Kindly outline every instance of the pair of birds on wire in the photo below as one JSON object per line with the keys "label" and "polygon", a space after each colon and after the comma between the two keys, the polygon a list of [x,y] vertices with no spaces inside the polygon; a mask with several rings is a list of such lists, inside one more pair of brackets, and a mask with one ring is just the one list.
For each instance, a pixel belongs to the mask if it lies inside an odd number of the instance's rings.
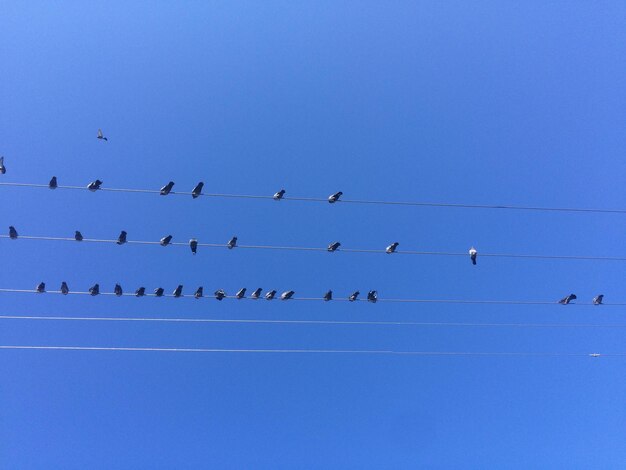
{"label": "pair of birds on wire", "polygon": [[[573,300],[578,299],[576,295],[572,293],[564,297],[557,302],[560,304],[565,305],[570,304]],[[601,294],[596,296],[595,296],[591,302],[595,305],[602,305],[604,296],[605,295]]]}

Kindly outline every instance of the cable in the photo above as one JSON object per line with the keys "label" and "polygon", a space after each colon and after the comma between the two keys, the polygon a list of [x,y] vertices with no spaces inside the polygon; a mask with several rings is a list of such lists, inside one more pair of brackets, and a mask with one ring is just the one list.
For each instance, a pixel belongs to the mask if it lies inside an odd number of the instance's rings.
{"label": "cable", "polygon": [[[451,299],[406,299],[378,298],[376,302],[407,303],[467,304],[513,305],[561,305],[557,302],[551,301],[529,301],[507,300],[473,300]],[[16,289],[0,288],[0,293],[26,293],[42,295],[49,294],[59,294],[63,295],[61,291],[51,290],[46,290],[45,293],[40,293],[33,289]],[[292,297],[291,299],[283,301],[277,298],[273,299],[281,302],[302,301],[325,301],[320,297]],[[266,301],[262,298],[243,297],[240,299],[233,295],[225,295],[223,299],[235,300]],[[364,302],[373,303],[364,298],[351,301],[347,298],[334,298],[328,302]],[[204,296],[199,299],[194,299],[193,294],[189,295],[181,295],[180,298],[184,298],[197,300],[206,299],[213,300],[214,296]],[[87,295],[91,296],[91,292],[79,291],[70,291],[67,295]],[[588,303],[571,303],[568,305],[577,306],[589,306],[600,307],[590,302]],[[626,306],[626,303],[602,303],[603,307],[616,306]],[[117,296],[114,292],[99,292],[98,295],[109,296]],[[135,297],[134,293],[123,293],[120,297]],[[174,294],[163,294],[161,297],[175,298]],[[146,293],[144,296],[149,297],[160,297],[155,294]]]}
{"label": "cable", "polygon": [[[479,253],[479,257],[519,258],[540,259],[581,260],[610,261],[626,261],[626,257],[577,256],[563,255],[546,255],[524,254],[494,253]],[[117,239],[94,239],[84,238],[79,242],[75,238],[63,237],[31,236],[26,236],[20,235],[18,239],[42,241],[65,241],[77,243],[97,243],[117,244]],[[264,245],[238,245],[234,249],[288,250],[289,251],[309,251],[328,252],[328,249],[323,247],[308,247],[286,246]],[[469,257],[468,253],[453,252],[407,251],[396,250],[392,255],[417,255],[448,256]],[[359,253],[368,253],[387,254],[385,249],[362,249],[340,248],[334,252]],[[160,245],[160,241],[127,240],[125,243],[129,244],[144,245]],[[198,243],[198,247],[223,248],[228,248],[228,244],[204,243]],[[169,242],[169,245],[178,246],[189,247],[189,243],[179,242]],[[0,235],[0,238],[9,239],[10,235]]]}
{"label": "cable", "polygon": [[0,349],[5,350],[55,350],[78,351],[108,351],[141,352],[176,352],[199,353],[249,353],[272,354],[345,354],[376,355],[447,356],[482,357],[612,357],[626,357],[626,353],[611,353],[607,354],[591,353],[509,352],[452,352],[430,351],[407,351],[385,350],[343,350],[321,349],[236,349],[214,348],[167,348],[145,347],[98,347],[76,346],[44,346],[22,345],[0,345]]}
{"label": "cable", "polygon": [[[472,204],[458,203],[424,202],[385,201],[371,200],[361,200],[339,199],[336,203],[352,204],[385,205],[426,207],[440,207],[470,209],[491,209],[537,211],[592,213],[603,213],[626,214],[626,209],[610,209],[576,208],[545,207],[533,206]],[[211,193],[203,193],[198,195],[203,197],[222,198],[261,199],[275,199],[271,195],[263,195],[233,194]],[[97,191],[103,191],[133,193],[161,194],[159,190],[116,188],[101,188]],[[290,201],[322,202],[328,204],[328,198],[296,197],[289,197],[283,196],[281,200]],[[0,186],[24,187],[47,188],[50,186],[42,184],[2,182]],[[57,189],[82,190],[89,190],[83,186],[57,186]],[[171,191],[170,195],[190,196],[192,192],[177,192]]]}
{"label": "cable", "polygon": [[34,316],[0,315],[0,319],[46,321],[76,321],[117,322],[153,322],[176,323],[242,324],[267,324],[322,325],[392,326],[461,327],[500,327],[523,328],[626,328],[626,324],[591,324],[525,323],[479,323],[457,322],[417,322],[395,321],[345,321],[323,320],[276,320],[244,319],[168,318],[140,317],[79,317],[57,316]]}

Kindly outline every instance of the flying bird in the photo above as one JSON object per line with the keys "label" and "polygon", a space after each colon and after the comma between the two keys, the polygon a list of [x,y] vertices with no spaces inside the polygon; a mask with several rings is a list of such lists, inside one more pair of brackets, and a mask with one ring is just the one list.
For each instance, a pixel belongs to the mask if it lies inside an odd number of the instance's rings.
{"label": "flying bird", "polygon": [[378,296],[377,291],[373,290],[372,290],[368,292],[367,299],[370,302],[375,303],[377,302],[377,298]]}
{"label": "flying bird", "polygon": [[98,179],[88,184],[87,188],[91,191],[94,192],[100,189],[101,189],[101,184],[104,183],[100,180]]}
{"label": "flying bird", "polygon": [[176,289],[173,291],[173,295],[176,299],[177,298],[182,296],[183,285],[178,285]]}
{"label": "flying bird", "polygon": [[274,200],[279,200],[283,199],[284,195],[286,191],[283,189],[281,189],[281,190],[275,193],[273,197]]}
{"label": "flying bird", "polygon": [[293,290],[289,290],[291,291],[286,291],[281,294],[281,300],[288,300],[292,298],[295,293]]}
{"label": "flying bird", "polygon": [[237,299],[241,299],[245,297],[246,289],[245,287],[241,289],[235,295]]}
{"label": "flying bird", "polygon": [[339,242],[335,242],[333,243],[332,243],[328,246],[327,251],[332,252],[336,251],[341,245],[341,243]]}
{"label": "flying bird", "polygon": [[472,246],[469,251],[470,258],[473,265],[476,265],[477,263],[476,259],[477,257],[477,250]]}
{"label": "flying bird", "polygon": [[198,242],[196,239],[192,239],[189,241],[189,245],[192,252],[195,255],[197,251]]}
{"label": "flying bird", "polygon": [[266,300],[270,300],[274,299],[276,292],[276,290],[271,290],[265,294],[265,298]]}
{"label": "flying bird", "polygon": [[399,243],[398,242],[394,242],[386,248],[386,253],[389,254],[394,253],[399,245]]}
{"label": "flying bird", "polygon": [[5,174],[6,172],[6,167],[4,165],[4,156],[0,156],[0,172],[1,174]]}
{"label": "flying bird", "polygon": [[123,291],[121,285],[116,283],[114,289],[114,294],[119,297],[123,295]]}
{"label": "flying bird", "polygon": [[161,238],[160,243],[161,246],[167,246],[171,241],[173,237],[171,236],[173,235],[168,235],[168,236]]}
{"label": "flying bird", "polygon": [[42,282],[37,285],[36,290],[37,293],[44,293],[45,291],[45,284],[46,283]]}
{"label": "flying bird", "polygon": [[603,299],[604,295],[602,294],[600,294],[593,298],[593,301],[592,301],[594,305],[600,305],[603,303]]}
{"label": "flying bird", "polygon": [[119,245],[125,244],[127,241],[127,232],[123,230],[122,230],[120,234],[116,243]]}
{"label": "flying bird", "polygon": [[101,140],[108,141],[108,138],[104,136],[102,130],[100,129],[98,129],[98,133],[97,138]]}
{"label": "flying bird", "polygon": [[235,236],[233,236],[229,241],[227,245],[228,249],[231,249],[237,246],[237,242],[238,238]]}
{"label": "flying bird", "polygon": [[348,300],[351,302],[356,301],[360,293],[359,291],[356,291],[352,294],[351,294]]}
{"label": "flying bird", "polygon": [[171,181],[168,183],[160,189],[160,195],[169,195],[175,183],[172,181]]}
{"label": "flying bird", "polygon": [[219,301],[226,297],[226,294],[224,290],[220,289],[214,292],[215,298]]}
{"label": "flying bird", "polygon": [[327,291],[323,298],[324,301],[331,301],[332,299],[332,290],[328,290],[330,291]]}
{"label": "flying bird", "polygon": [[262,288],[258,288],[251,294],[251,298],[253,299],[257,299],[261,296],[262,290]]}
{"label": "flying bird", "polygon": [[80,231],[75,231],[75,235],[74,237],[76,241],[83,241],[83,236]]}
{"label": "flying bird", "polygon": [[99,284],[93,284],[95,285],[89,288],[89,292],[91,296],[96,296],[100,294],[99,288]]}
{"label": "flying bird", "polygon": [[192,193],[192,198],[194,198],[194,199],[201,195],[202,187],[203,189],[204,183],[202,182],[200,182],[193,188]]}
{"label": "flying bird", "polygon": [[56,176],[53,176],[49,182],[49,189],[55,189],[58,187],[57,178]]}
{"label": "flying bird", "polygon": [[69,292],[69,288],[66,282],[64,280],[61,285],[60,291],[63,295],[67,295]]}
{"label": "flying bird", "polygon": [[567,305],[568,304],[573,300],[577,299],[577,297],[575,294],[571,294],[567,296],[558,301],[559,304]]}
{"label": "flying bird", "polygon": [[334,203],[338,201],[343,194],[344,193],[340,191],[336,193],[335,193],[328,197],[328,202],[330,203]]}
{"label": "flying bird", "polygon": [[194,295],[195,298],[198,299],[203,297],[203,288],[201,285],[196,291]]}
{"label": "flying bird", "polygon": [[135,295],[136,297],[140,297],[145,296],[145,287],[140,287],[135,291]]}
{"label": "flying bird", "polygon": [[18,234],[14,226],[10,226],[9,229],[9,235],[10,239],[16,239],[18,238]]}
{"label": "flying bird", "polygon": [[160,287],[154,290],[154,293],[156,297],[162,297],[164,294],[164,289]]}

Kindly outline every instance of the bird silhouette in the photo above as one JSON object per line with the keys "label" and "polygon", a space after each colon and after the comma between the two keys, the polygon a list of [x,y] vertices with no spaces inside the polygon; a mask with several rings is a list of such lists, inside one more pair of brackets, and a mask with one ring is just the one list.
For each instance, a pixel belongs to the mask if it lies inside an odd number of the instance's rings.
{"label": "bird silhouette", "polygon": [[172,181],[171,181],[168,183],[160,189],[160,195],[169,195],[175,183]]}
{"label": "bird silhouette", "polygon": [[135,295],[136,297],[140,297],[145,296],[145,287],[140,287],[135,291]]}
{"label": "bird silhouette", "polygon": [[36,290],[37,293],[44,293],[45,291],[45,284],[46,283],[42,282],[37,285]]}
{"label": "bird silhouette", "polygon": [[75,231],[75,235],[74,237],[76,241],[83,241],[83,236],[80,231]]}
{"label": "bird silhouette", "polygon": [[469,251],[470,258],[473,265],[476,265],[477,263],[477,250],[472,246]]}
{"label": "bird silhouette", "polygon": [[195,298],[198,299],[203,297],[203,288],[201,285],[196,291],[194,295]]}
{"label": "bird silhouette", "polygon": [[352,294],[351,294],[348,300],[351,302],[356,301],[360,293],[359,291],[356,291]]}
{"label": "bird silhouette", "polygon": [[167,246],[171,241],[173,237],[171,236],[173,235],[168,235],[168,236],[161,238],[160,243],[161,246]]}
{"label": "bird silhouette", "polygon": [[174,291],[173,290],[173,295],[176,299],[177,298],[182,296],[183,285],[178,285]]}
{"label": "bird silhouette", "polygon": [[399,243],[398,242],[394,242],[386,248],[386,253],[389,254],[394,253],[399,245]]}
{"label": "bird silhouette", "polygon": [[10,226],[9,229],[9,235],[10,239],[16,239],[18,238],[18,234],[15,228],[16,227]]}
{"label": "bird silhouette", "polygon": [[343,194],[344,193],[340,191],[338,192],[337,192],[328,197],[328,202],[330,203],[334,203],[338,201]]}
{"label": "bird silhouette", "polygon": [[192,198],[194,198],[194,199],[201,195],[202,187],[203,189],[204,183],[202,182],[200,182],[193,188],[192,193]]}
{"label": "bird silhouette", "polygon": [[274,299],[275,295],[277,291],[275,290],[271,290],[265,294],[265,298],[266,300],[270,300]]}
{"label": "bird silhouette", "polygon": [[286,291],[282,293],[280,297],[282,301],[283,300],[288,300],[292,298],[295,293],[293,290],[289,290],[291,291]]}
{"label": "bird silhouette", "polygon": [[122,230],[120,234],[116,243],[119,245],[125,244],[127,241],[127,232],[123,230]]}
{"label": "bird silhouette", "polygon": [[69,292],[69,288],[66,282],[64,280],[61,285],[60,291],[63,295],[67,295]]}
{"label": "bird silhouette", "polygon": [[281,189],[281,190],[275,193],[273,197],[274,200],[279,200],[283,199],[284,195],[286,191],[283,189]]}
{"label": "bird silhouette", "polygon": [[326,292],[323,298],[324,301],[328,301],[332,300],[332,290],[330,290]]}
{"label": "bird silhouette", "polygon": [[375,303],[377,302],[377,298],[378,296],[377,291],[373,290],[372,290],[368,292],[367,299],[370,302]]}
{"label": "bird silhouette", "polygon": [[565,305],[569,304],[571,301],[577,299],[577,297],[575,294],[571,294],[567,296],[558,301],[558,303]]}
{"label": "bird silhouette", "polygon": [[101,140],[108,141],[108,138],[104,136],[102,131],[103,130],[99,129],[98,130],[97,138]]}
{"label": "bird silhouette", "polygon": [[191,239],[189,242],[190,250],[191,248],[192,254],[194,254],[195,255],[197,251],[198,241],[195,239]]}
{"label": "bird silhouette", "polygon": [[341,245],[341,243],[339,242],[335,242],[328,245],[327,251],[332,252],[336,251]]}
{"label": "bird silhouette", "polygon": [[57,178],[56,176],[53,176],[49,182],[49,189],[51,189],[53,190],[57,188],[58,187]]}
{"label": "bird silhouette", "polygon": [[224,290],[220,289],[214,292],[214,295],[217,300],[220,301],[227,296]]}
{"label": "bird silhouette", "polygon": [[6,168],[4,164],[4,156],[0,156],[0,172],[1,174],[5,174],[6,172]]}
{"label": "bird silhouette", "polygon": [[123,291],[121,285],[116,283],[114,289],[114,294],[119,297],[123,295]]}
{"label": "bird silhouette", "polygon": [[245,297],[246,291],[247,290],[244,286],[244,288],[241,288],[235,295],[237,299],[241,299]]}
{"label": "bird silhouette", "polygon": [[251,294],[251,298],[253,299],[257,299],[261,296],[262,290],[262,288],[258,288]]}
{"label": "bird silhouette", "polygon": [[159,287],[154,290],[155,297],[162,297],[164,294],[164,289],[161,287]]}
{"label": "bird silhouette", "polygon": [[235,236],[233,236],[229,241],[227,245],[228,249],[231,249],[237,246],[237,242],[238,238]]}
{"label": "bird silhouette", "polygon": [[602,294],[600,294],[593,298],[593,301],[592,301],[594,305],[600,305],[603,303],[603,299],[604,295]]}
{"label": "bird silhouette", "polygon": [[96,283],[95,285],[89,288],[89,292],[91,296],[96,296],[100,294],[99,286],[100,285]]}
{"label": "bird silhouette", "polygon": [[103,182],[100,180],[98,179],[88,184],[87,188],[91,191],[94,192],[101,189],[101,186]]}

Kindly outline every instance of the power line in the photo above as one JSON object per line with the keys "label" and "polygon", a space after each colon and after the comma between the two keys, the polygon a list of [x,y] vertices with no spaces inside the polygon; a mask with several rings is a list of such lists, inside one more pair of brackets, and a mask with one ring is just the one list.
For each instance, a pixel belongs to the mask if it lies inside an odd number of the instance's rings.
{"label": "power line", "polygon": [[[531,301],[509,300],[476,300],[454,299],[405,299],[383,298],[378,297],[375,303],[383,302],[400,303],[420,303],[443,304],[472,304],[495,305],[560,305],[557,301]],[[0,293],[25,293],[41,295],[50,294],[71,295],[82,295],[93,296],[89,291],[71,291],[65,294],[60,291],[52,290],[46,290],[43,294],[34,289],[18,289],[0,288]],[[293,297],[288,300],[272,299],[280,302],[303,301],[324,301],[324,297]],[[364,298],[358,298],[352,301],[347,298],[334,297],[327,303],[338,302],[351,302],[353,303],[362,302],[373,303]],[[247,297],[238,298],[234,295],[224,295],[223,299],[257,301],[263,304],[266,300],[261,297],[257,298]],[[96,295],[103,296],[130,297],[136,297],[136,295],[129,292],[118,295],[113,292],[101,292]],[[201,300],[206,299],[213,300],[214,296],[204,296],[198,299],[195,299],[193,294],[189,294],[178,297],[188,299]],[[159,295],[146,293],[142,296],[149,297],[160,297],[177,298],[174,294],[165,294]],[[578,306],[589,306],[600,307],[590,302],[584,303],[569,303],[569,305]],[[626,306],[626,303],[602,303],[603,307],[616,306]]]}
{"label": "power line", "polygon": [[[382,201],[376,200],[361,200],[339,199],[335,203],[352,204],[409,206],[420,207],[438,207],[472,209],[489,209],[558,212],[603,213],[626,214],[626,209],[569,208],[532,206],[508,205],[478,204],[431,202]],[[231,194],[219,193],[200,193],[198,197],[221,198],[258,199],[273,200],[273,196],[267,195]],[[112,188],[100,187],[98,191],[134,193],[160,194],[160,190],[119,188]],[[328,198],[300,197],[291,197],[283,196],[280,201],[328,202]],[[43,184],[1,182],[0,186],[46,188],[50,186]],[[55,189],[80,190],[88,190],[87,186],[71,186],[59,185]],[[192,192],[172,192],[168,195],[191,196]]]}
{"label": "power line", "polygon": [[453,356],[476,357],[595,357],[626,357],[626,353],[586,353],[532,352],[459,352],[425,351],[377,350],[345,350],[323,349],[240,349],[218,348],[167,348],[145,347],[104,347],[70,346],[0,345],[0,349],[5,350],[54,350],[77,351],[158,352],[214,353],[245,353],[268,354],[341,354],[419,356]]}
{"label": "power line", "polygon": [[[502,253],[481,253],[477,256],[484,257],[542,259],[567,260],[620,261],[626,261],[626,257],[610,256],[553,255],[520,254]],[[77,242],[75,238],[65,237],[31,236],[20,235],[18,239],[41,241],[64,241],[77,243],[94,243],[117,244],[119,240],[113,239],[96,239],[84,238]],[[320,247],[287,246],[267,245],[237,245],[234,249],[278,250],[289,251],[307,251],[328,252],[328,248]],[[454,252],[421,251],[403,250],[397,250],[390,255],[416,255],[469,257],[468,253]],[[363,249],[339,248],[332,253],[340,252],[353,253],[384,254],[389,255],[385,249]],[[160,241],[128,240],[124,244],[147,245],[161,245]],[[198,242],[197,247],[222,248],[229,248],[227,243],[202,243]],[[189,247],[189,242],[173,242],[169,241],[168,245],[184,247]],[[10,235],[0,235],[0,238],[9,239]]]}

